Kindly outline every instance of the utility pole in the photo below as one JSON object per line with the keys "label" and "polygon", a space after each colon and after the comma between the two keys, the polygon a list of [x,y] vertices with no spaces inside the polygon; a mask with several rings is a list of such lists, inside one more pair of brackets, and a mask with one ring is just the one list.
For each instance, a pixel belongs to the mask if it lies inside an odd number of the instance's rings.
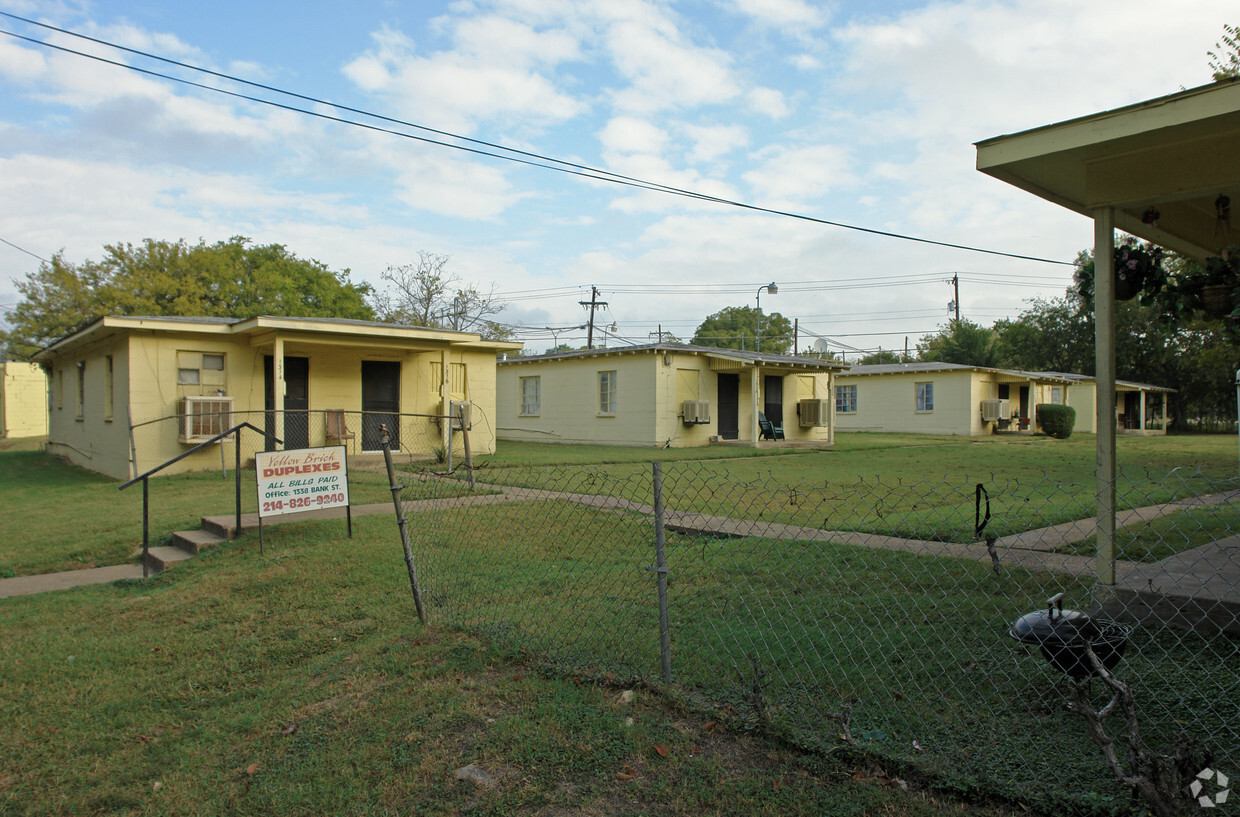
{"label": "utility pole", "polygon": [[951,281],[954,291],[954,298],[953,302],[955,310],[955,319],[958,324],[960,320],[960,308],[959,283],[958,274],[954,273]]}
{"label": "utility pole", "polygon": [[600,294],[596,287],[591,286],[592,296],[590,301],[579,301],[579,304],[589,308],[590,314],[588,325],[588,349],[593,349],[594,318],[596,308],[601,307],[605,307],[609,304],[597,300],[598,295]]}

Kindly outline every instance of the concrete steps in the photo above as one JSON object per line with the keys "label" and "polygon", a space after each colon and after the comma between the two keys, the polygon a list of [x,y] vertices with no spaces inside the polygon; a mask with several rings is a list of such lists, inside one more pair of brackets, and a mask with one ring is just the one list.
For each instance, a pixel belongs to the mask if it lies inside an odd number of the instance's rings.
{"label": "concrete steps", "polygon": [[195,530],[176,531],[171,536],[171,545],[151,547],[147,550],[147,567],[154,572],[162,572],[226,540],[227,536],[208,529],[207,521],[204,517],[202,528]]}

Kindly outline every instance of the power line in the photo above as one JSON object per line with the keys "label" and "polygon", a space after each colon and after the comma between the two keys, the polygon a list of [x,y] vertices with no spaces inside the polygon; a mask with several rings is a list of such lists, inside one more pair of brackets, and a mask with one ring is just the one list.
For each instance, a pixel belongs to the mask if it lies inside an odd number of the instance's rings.
{"label": "power line", "polygon": [[123,46],[6,12],[0,11],[0,15],[32,25],[228,81],[406,127],[513,154],[506,155],[393,130],[280,103],[203,84],[119,62],[0,29],[0,33],[31,43],[208,91],[311,116],[471,153],[597,180],[716,203],[756,212],[815,223],[874,235],[947,248],[1043,263],[1071,265],[1070,262],[977,247],[870,228],[747,203],[653,182],[502,145],[475,139],[262,84]]}
{"label": "power line", "polygon": [[0,242],[21,252],[31,256],[44,263],[51,263],[35,253],[28,250],[1,237],[0,238]]}

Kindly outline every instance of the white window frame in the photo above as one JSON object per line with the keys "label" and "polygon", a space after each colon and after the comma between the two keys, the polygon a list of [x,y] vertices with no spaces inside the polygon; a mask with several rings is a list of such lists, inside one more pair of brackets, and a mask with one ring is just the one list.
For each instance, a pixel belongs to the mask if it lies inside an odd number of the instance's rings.
{"label": "white window frame", "polygon": [[1064,402],[1063,388],[1060,386],[1051,386],[1050,391],[1050,403],[1055,404],[1063,404]]}
{"label": "white window frame", "polygon": [[617,405],[618,379],[616,370],[598,372],[598,395],[599,399],[598,410],[599,415],[614,415],[617,411]]}
{"label": "white window frame", "polygon": [[836,412],[840,414],[857,414],[857,387],[854,383],[849,385],[837,385],[835,388],[835,404]]}
{"label": "white window frame", "polygon": [[918,413],[929,413],[934,411],[934,381],[928,381],[915,383],[915,408]]}
{"label": "white window frame", "polygon": [[541,404],[541,395],[540,376],[524,376],[519,378],[520,386],[520,416],[536,416],[540,414]]}

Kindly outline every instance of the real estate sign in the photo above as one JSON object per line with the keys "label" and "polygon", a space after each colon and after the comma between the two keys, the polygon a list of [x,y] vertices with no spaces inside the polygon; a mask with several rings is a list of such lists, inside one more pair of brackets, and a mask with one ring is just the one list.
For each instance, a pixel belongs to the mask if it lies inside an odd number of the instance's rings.
{"label": "real estate sign", "polygon": [[263,517],[337,507],[347,507],[349,503],[345,446],[326,447],[283,451],[257,452],[255,459],[256,463],[259,516]]}

